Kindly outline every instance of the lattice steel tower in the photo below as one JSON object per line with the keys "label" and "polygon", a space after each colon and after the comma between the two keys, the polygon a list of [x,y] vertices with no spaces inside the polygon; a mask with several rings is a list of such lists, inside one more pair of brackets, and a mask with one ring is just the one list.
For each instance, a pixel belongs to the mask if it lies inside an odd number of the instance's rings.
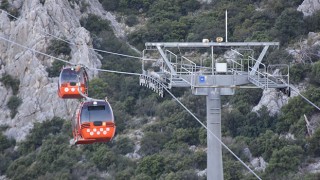
{"label": "lattice steel tower", "polygon": [[[221,39],[217,38],[217,42],[208,42],[208,39],[201,42],[180,43],[176,42],[168,43],[145,43],[146,48],[143,52],[142,65],[143,73],[140,77],[140,84],[148,87],[159,93],[159,95],[163,96],[163,86],[169,89],[173,87],[191,87],[193,95],[206,95],[207,123],[207,180],[223,180],[222,146],[216,138],[221,139],[221,95],[233,95],[236,88],[251,88],[256,87],[264,89],[273,88],[279,89],[286,93],[290,94],[289,81],[289,66],[285,65],[274,65],[266,67],[262,60],[270,46],[276,47],[280,46],[278,42],[221,42]],[[199,56],[191,58],[181,54],[181,50],[191,49],[195,52],[204,52],[205,49],[211,56],[205,63],[199,60]],[[227,58],[219,61],[214,56],[214,48],[228,51],[233,54],[234,58]],[[254,52],[259,49],[260,53],[255,60]],[[217,138],[209,133],[211,131]],[[202,51],[197,51],[200,47]]]}

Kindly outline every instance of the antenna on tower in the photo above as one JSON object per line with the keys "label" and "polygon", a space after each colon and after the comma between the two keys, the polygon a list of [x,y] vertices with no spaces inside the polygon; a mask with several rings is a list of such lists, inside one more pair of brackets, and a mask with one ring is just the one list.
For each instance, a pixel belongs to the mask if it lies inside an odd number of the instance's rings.
{"label": "antenna on tower", "polygon": [[225,42],[228,42],[228,38],[227,27],[228,26],[227,23],[228,17],[227,19],[228,14],[226,9],[225,14]]}

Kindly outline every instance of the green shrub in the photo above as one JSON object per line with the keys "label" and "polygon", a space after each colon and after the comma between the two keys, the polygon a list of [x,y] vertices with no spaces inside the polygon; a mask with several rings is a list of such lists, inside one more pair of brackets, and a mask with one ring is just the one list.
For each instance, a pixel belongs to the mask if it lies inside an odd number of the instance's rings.
{"label": "green shrub", "polygon": [[0,132],[0,153],[4,151],[6,149],[14,145],[15,144],[15,140],[13,139],[9,139],[4,135]]}
{"label": "green shrub", "polygon": [[0,126],[0,132],[7,130],[10,126],[5,124],[1,125]]}
{"label": "green shrub", "polygon": [[[259,102],[261,98],[263,90],[261,89],[239,89],[238,91],[237,89],[234,96],[231,96],[230,103],[244,115],[250,112],[253,106],[257,105]],[[255,96],[252,96],[252,94],[255,94]]]}
{"label": "green shrub", "polygon": [[[30,154],[17,159],[10,164],[6,171],[6,176],[10,178],[11,179],[26,179],[28,176],[28,179],[35,179],[33,178],[32,178],[30,173],[27,169],[31,166],[35,159],[35,153],[32,153]],[[34,174],[31,175],[34,177]],[[20,173],[17,173],[18,172]]]}
{"label": "green shrub", "polygon": [[[41,148],[39,148],[37,152],[32,152],[21,156],[14,160],[9,166],[6,172],[7,176],[13,179],[23,179],[23,177],[29,179],[48,179],[48,175],[53,172],[57,179],[69,179],[65,177],[71,177],[70,171],[75,164],[80,160],[81,156],[79,152],[75,149],[69,146],[69,140],[65,135],[61,134],[56,135],[49,135],[49,138],[44,139]],[[17,173],[16,174],[17,170],[21,170],[21,172]]]}
{"label": "green shrub", "polygon": [[149,155],[160,152],[160,151],[163,147],[163,146],[166,142],[168,137],[167,137],[165,133],[157,132],[147,132],[143,137],[141,140],[141,149],[138,151],[143,155]]}
{"label": "green shrub", "polygon": [[116,145],[115,144],[116,152],[117,152],[124,155],[126,154],[134,151],[134,142],[130,139],[126,137],[119,137],[115,143]]}
{"label": "green shrub", "polygon": [[100,146],[95,152],[90,160],[96,165],[99,170],[103,170],[108,169],[108,167],[117,161],[117,155],[108,148],[105,146]]}
{"label": "green shrub", "polygon": [[[296,123],[299,123],[300,118],[304,118],[303,115],[311,116],[312,114],[316,112],[316,108],[315,108],[310,104],[299,96],[297,96],[289,100],[288,104],[284,105],[281,110],[282,112],[279,117],[277,121],[277,132],[281,133],[289,131],[290,127],[294,126],[301,127],[301,125],[296,125]],[[319,106],[320,94],[320,89],[317,87],[309,86],[307,90],[301,94],[304,96],[309,100]]]}
{"label": "green shrub", "polygon": [[13,7],[12,6],[9,10],[9,13],[15,17],[9,16],[9,19],[12,21],[18,20],[15,18],[18,18],[20,14],[18,9]]}
{"label": "green shrub", "polygon": [[267,65],[280,64],[287,64],[293,59],[292,55],[290,55],[286,50],[282,50],[282,49],[280,50],[276,50],[271,52],[266,58],[266,63]]}
{"label": "green shrub", "polygon": [[[179,180],[190,179],[194,179],[201,180],[201,178],[197,176],[196,172],[192,169],[188,170],[186,170],[174,172],[171,172],[167,174],[162,174],[160,177],[160,179],[173,180]],[[206,178],[202,178],[203,180]]]}
{"label": "green shrub", "polygon": [[315,12],[310,16],[305,17],[305,21],[308,29],[308,32],[319,32],[320,30],[320,12],[319,10]]}
{"label": "green shrub", "polygon": [[292,8],[287,8],[289,9],[284,10],[281,14],[277,19],[275,23],[275,34],[282,44],[286,44],[291,40],[294,38],[298,37],[300,35],[304,34],[305,30],[304,28],[303,13],[298,11],[297,10]]}
{"label": "green shrub", "polygon": [[41,175],[48,171],[51,172],[58,171],[63,172],[63,169],[69,169],[73,166],[72,165],[78,162],[80,155],[74,149],[70,148],[69,144],[69,140],[65,135],[61,134],[55,134],[57,135],[52,135],[47,138],[43,143],[37,155],[36,161],[37,163],[42,165],[41,169],[40,167],[38,168],[42,171]]}
{"label": "green shrub", "polygon": [[21,154],[25,154],[31,152],[35,150],[42,145],[44,139],[45,139],[51,134],[55,135],[61,132],[65,120],[58,117],[55,117],[51,119],[53,120],[47,120],[41,123],[35,123],[33,128],[27,136],[27,139],[20,144],[19,151]]}
{"label": "green shrub", "polygon": [[102,18],[98,16],[93,14],[89,14],[88,17],[84,18],[81,18],[80,21],[81,26],[82,26],[92,33],[96,35],[100,34],[98,33],[104,30],[111,30],[112,32],[112,28],[109,26],[109,22],[107,20],[103,20]]}
{"label": "green shrub", "polygon": [[11,113],[11,118],[14,118],[17,113],[18,106],[19,107],[22,103],[22,99],[14,95],[13,97],[12,95],[7,103],[7,107],[10,109]]}
{"label": "green shrub", "polygon": [[82,0],[80,6],[80,12],[82,12],[82,13],[87,11],[87,9],[89,6],[89,4],[83,0]]}
{"label": "green shrub", "polygon": [[292,66],[291,66],[289,71],[290,83],[298,83],[302,81],[307,77],[308,77],[311,71],[312,66],[310,64],[306,64],[298,63],[300,64],[295,64]]}
{"label": "green shrub", "polygon": [[66,63],[65,63],[61,61],[55,61],[53,62],[51,67],[47,67],[46,70],[48,73],[48,77],[58,77],[60,74],[62,67],[65,66]]}
{"label": "green shrub", "polygon": [[320,140],[319,142],[320,136],[320,128],[318,128],[312,136],[313,137],[308,138],[308,154],[309,154],[316,157],[319,156],[320,152]]}
{"label": "green shrub", "polygon": [[269,160],[271,157],[273,152],[291,144],[292,144],[292,142],[284,138],[280,138],[280,136],[272,131],[271,130],[267,130],[264,134],[260,134],[260,136],[249,142],[249,147],[253,156],[256,157],[262,156],[265,159],[263,160],[269,161]]}
{"label": "green shrub", "polygon": [[131,27],[139,23],[138,18],[134,15],[129,15],[126,19],[125,23],[130,27]]}
{"label": "green shrub", "polygon": [[9,88],[10,86],[11,88],[14,96],[15,95],[18,93],[19,89],[20,81],[18,79],[14,79],[11,75],[7,74],[5,74],[0,80],[5,86],[5,87]]}
{"label": "green shrub", "polygon": [[141,174],[138,174],[131,179],[134,180],[143,180],[141,179],[146,180],[152,180],[152,178],[150,176],[143,173],[139,173]]}
{"label": "green shrub", "polygon": [[103,99],[109,95],[108,92],[107,92],[109,88],[108,83],[99,78],[94,78],[90,81],[89,86],[89,93],[90,97],[99,99]]}
{"label": "green shrub", "polygon": [[300,146],[294,145],[288,145],[278,150],[274,150],[270,159],[269,164],[266,170],[266,173],[271,175],[274,174],[278,177],[288,174],[288,172],[297,172],[298,170],[298,166],[301,162],[303,155],[303,150]]}
{"label": "green shrub", "polygon": [[12,164],[12,159],[6,155],[4,154],[0,154],[0,163],[1,161],[0,166],[0,174],[4,174],[9,166],[10,164],[11,162]]}
{"label": "green shrub", "polygon": [[[48,49],[48,54],[50,54],[54,56],[65,55],[69,56],[71,51],[71,49],[68,43],[59,39],[52,39],[50,42],[50,44],[47,49]],[[66,40],[66,38],[64,37],[61,39]]]}
{"label": "green shrub", "polygon": [[317,62],[313,64],[310,76],[310,81],[313,83],[318,85],[319,87],[320,83],[320,61]]}
{"label": "green shrub", "polygon": [[225,179],[244,179],[243,166],[239,161],[235,161],[230,159],[226,159],[228,160],[225,160],[223,165],[224,167],[224,175]]}
{"label": "green shrub", "polygon": [[185,142],[189,144],[190,145],[195,145],[199,144],[198,136],[200,136],[196,133],[198,133],[198,129],[194,128],[188,128],[184,129],[182,128],[178,128],[173,131],[172,137],[174,141],[179,142]]}
{"label": "green shrub", "polygon": [[138,165],[137,170],[137,172],[142,173],[148,175],[152,177],[152,179],[156,179],[164,172],[165,168],[165,166],[164,157],[158,154],[157,154],[149,156],[145,157],[144,157]]}
{"label": "green shrub", "polygon": [[119,5],[119,1],[117,0],[102,0],[102,2],[101,2],[104,9],[108,11],[113,11],[118,10]]}
{"label": "green shrub", "polygon": [[115,178],[115,179],[120,180],[126,180],[131,178],[132,176],[133,174],[134,176],[134,169],[133,167],[130,167],[126,168],[127,169],[121,171],[117,171]]}
{"label": "green shrub", "polygon": [[0,8],[4,10],[8,10],[8,9],[10,6],[9,2],[7,1],[9,0],[3,0],[1,3]]}
{"label": "green shrub", "polygon": [[3,0],[0,5],[0,9],[2,9],[6,11],[13,16],[8,15],[8,16],[11,21],[15,21],[17,19],[15,18],[19,16],[19,14],[20,14],[18,9],[10,5],[9,1],[7,0]]}

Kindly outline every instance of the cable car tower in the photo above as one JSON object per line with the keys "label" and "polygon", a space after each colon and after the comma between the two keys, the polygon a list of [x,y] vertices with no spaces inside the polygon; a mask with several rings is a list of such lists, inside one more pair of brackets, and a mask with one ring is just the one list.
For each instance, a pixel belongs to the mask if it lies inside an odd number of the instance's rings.
{"label": "cable car tower", "polygon": [[[186,87],[191,88],[193,94],[206,96],[207,122],[207,180],[215,179],[222,180],[223,178],[222,147],[217,138],[221,139],[221,96],[226,95],[234,95],[236,88],[259,88],[264,89],[273,88],[278,89],[290,95],[289,80],[289,66],[285,65],[270,65],[267,67],[262,61],[269,47],[278,47],[280,43],[276,42],[222,42],[222,38],[216,38],[217,42],[210,42],[206,39],[201,42],[154,42],[156,43],[149,42],[145,43],[146,48],[143,52],[142,65],[142,69],[143,73],[140,77],[140,85],[146,86],[159,93],[163,97],[163,87],[170,89],[176,87]],[[211,53],[211,57],[206,64],[199,62],[199,57],[192,58],[173,52],[180,52],[184,49],[205,49]],[[226,49],[233,54],[233,58],[224,59],[222,62],[214,57],[214,49]],[[254,52],[260,48],[260,53],[255,59]],[[216,137],[210,135],[210,130]]]}

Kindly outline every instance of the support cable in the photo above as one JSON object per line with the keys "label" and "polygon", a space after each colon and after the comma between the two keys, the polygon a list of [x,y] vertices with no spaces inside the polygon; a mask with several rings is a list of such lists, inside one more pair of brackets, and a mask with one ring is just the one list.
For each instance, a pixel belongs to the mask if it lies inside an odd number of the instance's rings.
{"label": "support cable", "polygon": [[49,57],[53,59],[54,59],[67,63],[73,65],[77,65],[74,63],[72,63],[68,61],[64,60],[60,58],[55,57],[51,55],[44,53],[28,47],[26,46],[13,41],[1,36],[0,35],[0,39],[1,39],[5,41],[9,42],[18,46],[24,48],[33,52],[36,53]]}
{"label": "support cable", "polygon": [[[72,65],[76,65],[77,64],[73,63],[67,61],[60,58],[55,57],[41,52],[30,48],[15,42],[0,36],[0,38],[6,41],[27,49],[40,54],[43,55],[47,56],[54,59],[67,63]],[[112,54],[120,56],[122,56],[139,59],[147,60],[149,59],[144,59],[140,57],[123,54],[106,51],[98,49],[90,48],[88,48],[95,51]],[[320,108],[309,100],[299,92],[296,88],[292,86],[287,84],[289,86],[296,92],[305,100],[310,104],[316,108],[316,109],[320,110]],[[122,72],[110,70],[101,69],[89,68],[90,69],[94,69],[100,71],[109,72],[132,75],[138,75],[140,74],[134,73]],[[63,39],[41,30],[40,31],[42,32],[53,37],[72,45],[77,45],[69,41],[67,41]],[[6,13],[8,15],[17,19],[19,19],[18,18],[5,11],[1,9],[0,9],[1,11]]]}
{"label": "support cable", "polygon": [[[160,84],[176,101],[192,116],[207,130],[212,134],[214,138],[215,138],[239,161],[252,173],[260,180],[262,179],[253,172],[253,171],[234,153],[233,153],[231,149],[226,145],[215,135],[214,135],[212,131],[208,130],[208,129],[190,110],[180,101],[161,83],[157,80],[151,77],[149,78],[151,78]],[[57,60],[74,65],[77,65],[69,62],[60,58],[55,57],[28,47],[15,42],[1,36],[0,35],[0,39],[1,39],[14,44],[18,46],[22,47],[35,53],[37,53],[51,58]],[[134,75],[135,75],[139,76],[143,74],[137,73],[123,72],[119,71],[102,69],[94,68],[90,68],[88,69],[106,72],[117,73],[121,74]],[[87,97],[85,98],[89,99],[91,98]]]}
{"label": "support cable", "polygon": [[[148,60],[157,60],[155,59],[151,59],[149,58],[145,59],[141,57],[137,56],[135,56],[119,53],[109,51],[93,48],[88,47],[88,49],[98,52],[107,53],[105,54],[110,54],[118,56],[126,57],[135,59]],[[35,29],[36,29],[41,32],[41,33],[52,37],[69,44],[72,45],[77,46],[76,44],[70,41],[68,41],[66,40],[49,33],[44,31],[44,30],[35,27]],[[14,18],[17,20],[18,18],[13,15],[2,9],[0,9],[1,11]]]}
{"label": "support cable", "polygon": [[134,75],[138,76],[143,75],[139,73],[125,72],[113,70],[109,70],[96,68],[88,68],[87,66],[88,69],[95,70],[103,72],[118,73],[119,74]]}
{"label": "support cable", "polygon": [[[250,171],[253,175],[257,177],[257,179],[262,180],[254,171],[239,158],[232,150],[215,135],[212,131],[208,129],[206,125],[201,122],[184,104],[176,97],[161,83],[161,85],[172,97],[173,98],[184,108],[187,112],[205,128],[216,140],[232,154],[238,161]],[[208,172],[208,169],[207,170]]]}
{"label": "support cable", "polygon": [[316,108],[316,109],[320,110],[320,108],[312,102],[309,100],[304,96],[300,93],[298,89],[291,85],[288,86],[295,91],[297,94],[298,92],[298,96],[299,95],[310,104]]}
{"label": "support cable", "polygon": [[[8,39],[4,37],[0,36],[0,40],[1,39],[5,41],[9,42],[18,46],[24,48],[33,52],[36,53],[43,55],[56,60],[64,62],[71,65],[77,65],[79,64],[72,63],[68,61],[53,56],[36,50],[23,45]],[[106,72],[122,74],[133,75],[141,75],[138,73],[134,73],[126,72],[111,70],[104,69],[92,68],[82,65],[83,66],[89,69],[94,70]]]}

